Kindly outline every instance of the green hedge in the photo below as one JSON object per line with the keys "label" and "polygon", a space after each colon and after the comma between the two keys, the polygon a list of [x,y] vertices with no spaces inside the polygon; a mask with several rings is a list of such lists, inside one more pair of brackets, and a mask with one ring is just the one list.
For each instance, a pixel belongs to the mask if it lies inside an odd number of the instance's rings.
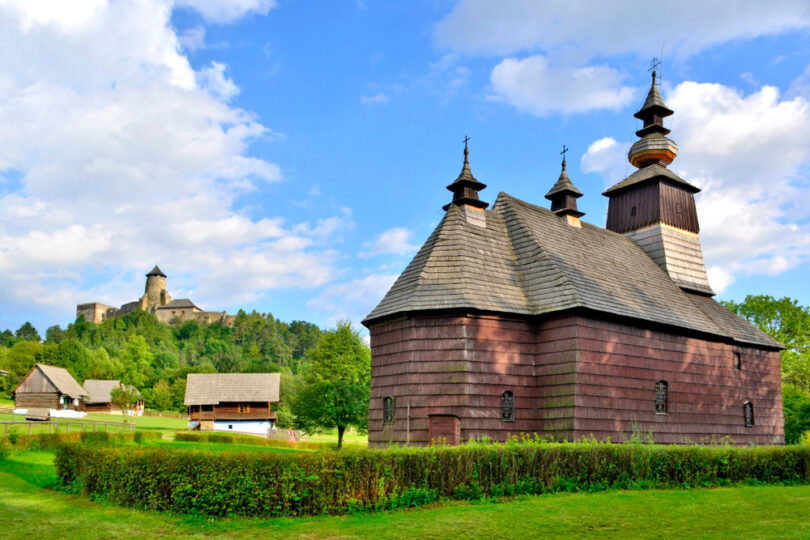
{"label": "green hedge", "polygon": [[157,432],[137,431],[133,433],[82,432],[66,433],[44,433],[28,435],[18,435],[10,436],[5,439],[16,449],[53,449],[64,443],[90,443],[94,442],[101,443],[140,442],[144,440],[161,439],[161,434]]}
{"label": "green hedge", "polygon": [[[212,443],[241,444],[274,447],[282,447],[313,450],[327,450],[336,448],[336,443],[317,442],[309,441],[300,441],[293,443],[287,440],[279,439],[268,439],[264,437],[229,433],[207,432],[178,431],[175,435],[175,440],[182,441]],[[360,448],[366,445],[343,444],[345,448],[351,447]]]}
{"label": "green hedge", "polygon": [[532,443],[474,444],[457,447],[410,448],[310,453],[211,452],[105,446],[63,445],[57,448],[56,465],[61,484],[77,491],[130,507],[211,515],[287,516],[345,512],[419,505],[443,497],[478,499],[484,497],[564,491],[594,491],[615,488],[633,489],[729,485],[739,483],[796,484],[810,482],[810,446],[744,448],[653,446],[576,443]]}

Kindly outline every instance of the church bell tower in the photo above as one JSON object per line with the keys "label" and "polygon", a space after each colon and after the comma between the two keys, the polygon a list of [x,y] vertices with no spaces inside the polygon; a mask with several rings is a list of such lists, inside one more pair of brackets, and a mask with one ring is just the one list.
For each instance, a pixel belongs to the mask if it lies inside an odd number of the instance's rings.
{"label": "church bell tower", "polygon": [[669,274],[670,278],[684,290],[713,296],[706,273],[699,236],[699,226],[694,196],[700,190],[667,168],[677,155],[678,146],[667,136],[671,131],[663,126],[663,119],[673,114],[672,110],[666,107],[659,92],[654,70],[651,87],[642,108],[633,116],[643,121],[643,127],[635,133],[639,138],[630,149],[627,160],[639,170],[603,192],[609,199],[606,229],[624,234],[635,242]]}

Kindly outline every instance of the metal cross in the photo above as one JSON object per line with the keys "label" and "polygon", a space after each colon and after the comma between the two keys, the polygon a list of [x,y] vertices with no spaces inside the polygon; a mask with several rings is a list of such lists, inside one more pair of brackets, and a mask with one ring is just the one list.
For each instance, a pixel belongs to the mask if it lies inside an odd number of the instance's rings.
{"label": "metal cross", "polygon": [[465,145],[465,149],[467,149],[467,144],[470,139],[469,137],[465,135],[465,139],[464,137],[463,141]]}
{"label": "metal cross", "polygon": [[651,61],[650,66],[648,69],[648,72],[654,72],[659,69],[662,63],[660,59],[658,57],[654,57]]}
{"label": "metal cross", "polygon": [[569,150],[564,143],[563,148],[563,149],[560,153],[563,157],[563,161],[565,161],[565,155]]}

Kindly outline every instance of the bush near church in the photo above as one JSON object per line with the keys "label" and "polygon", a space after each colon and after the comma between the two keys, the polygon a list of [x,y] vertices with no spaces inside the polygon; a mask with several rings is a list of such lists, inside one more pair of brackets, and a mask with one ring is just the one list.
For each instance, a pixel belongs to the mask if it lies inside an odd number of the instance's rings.
{"label": "bush near church", "polygon": [[810,482],[810,446],[740,448],[659,446],[634,444],[564,443],[529,442],[498,444],[469,444],[458,447],[402,448],[379,450],[277,454],[249,452],[207,452],[90,445],[62,445],[57,449],[56,464],[60,483],[79,492],[135,508],[210,515],[287,516],[325,514],[413,506],[444,497],[465,499],[565,491],[596,491],[615,488],[631,489],[720,486],[734,484],[800,484]]}

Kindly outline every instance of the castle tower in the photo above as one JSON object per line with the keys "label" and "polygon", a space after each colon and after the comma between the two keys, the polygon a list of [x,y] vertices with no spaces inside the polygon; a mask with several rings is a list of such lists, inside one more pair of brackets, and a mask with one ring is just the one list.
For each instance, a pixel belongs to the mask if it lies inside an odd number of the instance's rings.
{"label": "castle tower", "polygon": [[[574,185],[567,174],[565,157],[563,158],[561,172],[557,181],[544,198],[551,200],[551,211],[564,218],[573,226],[581,226],[579,218],[583,216],[584,212],[578,211],[576,199],[583,195]],[[564,147],[563,154],[566,150]]]}
{"label": "castle tower", "polygon": [[151,310],[155,307],[165,305],[172,300],[167,290],[166,283],[167,276],[156,266],[145,276],[147,277],[144,296],[141,299],[141,309],[146,310]]}
{"label": "castle tower", "polygon": [[671,279],[685,290],[710,295],[714,294],[708,282],[699,237],[699,227],[694,196],[700,190],[666,168],[677,156],[678,146],[666,136],[671,131],[664,127],[662,119],[674,113],[665,106],[657,87],[655,71],[653,72],[651,88],[643,106],[634,116],[643,121],[643,127],[635,133],[639,138],[630,149],[628,156],[630,163],[640,169],[602,193],[609,198],[607,229],[624,234],[635,242],[668,273]]}

